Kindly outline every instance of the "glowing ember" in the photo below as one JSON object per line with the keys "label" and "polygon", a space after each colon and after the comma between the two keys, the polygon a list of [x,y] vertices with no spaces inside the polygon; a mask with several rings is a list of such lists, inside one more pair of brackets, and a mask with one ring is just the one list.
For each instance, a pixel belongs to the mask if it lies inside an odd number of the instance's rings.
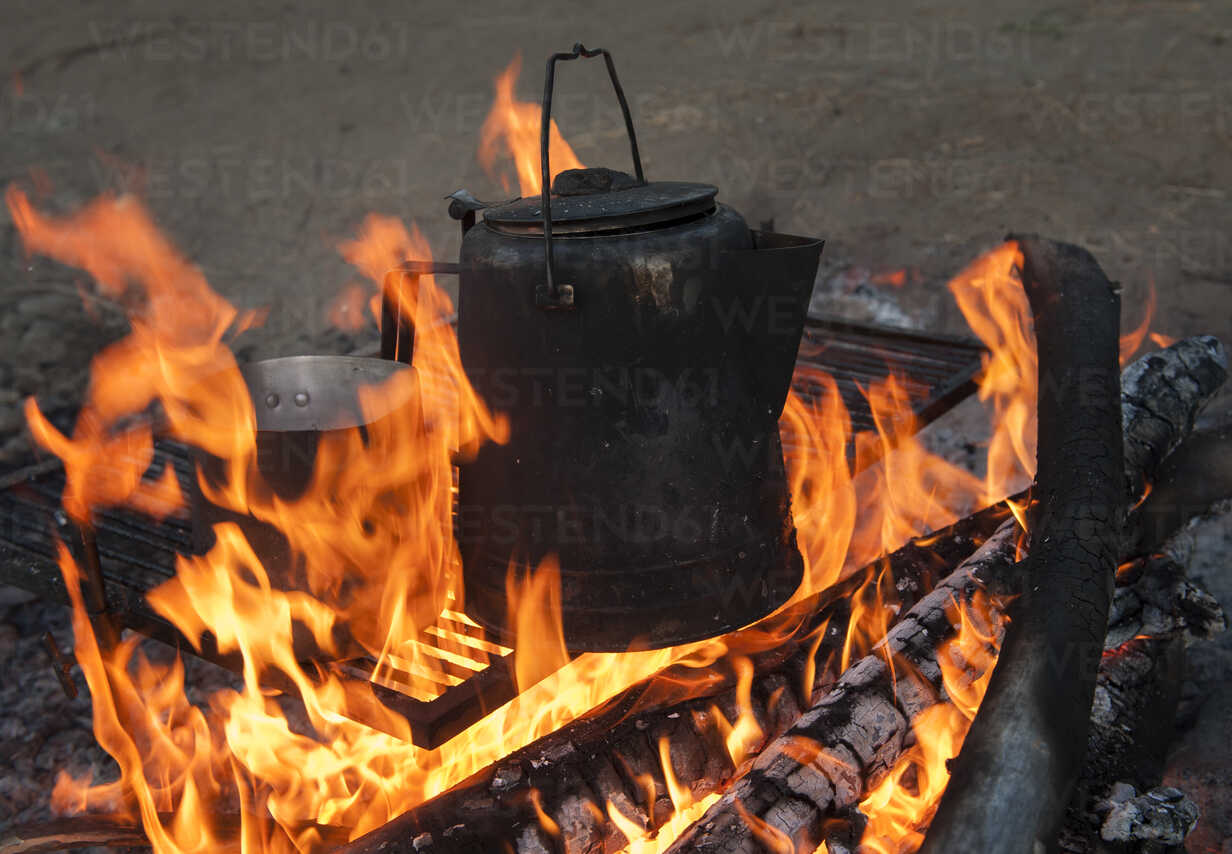
{"label": "glowing ember", "polygon": [[908,282],[908,271],[905,269],[898,269],[879,273],[875,273],[870,276],[870,280],[873,284],[890,285],[897,288],[903,287]]}

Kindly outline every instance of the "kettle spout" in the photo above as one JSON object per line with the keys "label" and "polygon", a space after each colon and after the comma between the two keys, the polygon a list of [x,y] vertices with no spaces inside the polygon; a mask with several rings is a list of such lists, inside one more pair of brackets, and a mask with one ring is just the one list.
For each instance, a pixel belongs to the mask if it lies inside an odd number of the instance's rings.
{"label": "kettle spout", "polygon": [[[775,420],[781,415],[789,390],[824,240],[770,232],[752,231],[754,249],[723,252],[721,268],[722,294],[738,312],[729,312],[725,334],[731,337],[746,365],[760,406]],[[735,326],[729,319],[737,315],[742,322]]]}

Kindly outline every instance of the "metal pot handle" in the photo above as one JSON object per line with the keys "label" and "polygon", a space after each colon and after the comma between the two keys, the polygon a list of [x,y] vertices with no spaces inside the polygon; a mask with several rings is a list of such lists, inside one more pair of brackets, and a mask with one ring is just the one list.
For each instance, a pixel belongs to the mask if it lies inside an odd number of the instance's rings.
{"label": "metal pot handle", "polygon": [[552,222],[550,204],[550,166],[549,159],[551,111],[555,63],[559,60],[565,61],[602,55],[621,109],[630,143],[632,158],[637,181],[644,184],[645,180],[634,128],[628,104],[616,72],[611,54],[605,49],[587,50],[581,42],[574,44],[571,52],[554,53],[547,61],[542,109],[540,144],[541,152],[541,197],[546,266],[546,282],[536,289],[536,304],[546,309],[567,309],[573,307],[573,286],[556,284],[552,231]]}
{"label": "metal pot handle", "polygon": [[383,278],[380,327],[381,335],[381,358],[411,364],[414,350],[414,329],[413,320],[418,303],[420,275],[456,274],[461,272],[461,264],[430,261],[408,260],[387,272]]}

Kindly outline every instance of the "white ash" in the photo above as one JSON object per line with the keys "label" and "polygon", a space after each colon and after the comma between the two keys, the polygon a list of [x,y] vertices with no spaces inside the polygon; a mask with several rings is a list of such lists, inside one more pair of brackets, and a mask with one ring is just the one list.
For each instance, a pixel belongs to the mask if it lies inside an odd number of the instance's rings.
{"label": "white ash", "polygon": [[847,320],[911,329],[925,328],[932,318],[909,313],[900,304],[898,288],[874,282],[875,273],[868,267],[844,261],[832,261],[824,255],[818,272],[809,306],[809,313],[821,317],[841,317]]}
{"label": "white ash", "polygon": [[[1189,551],[1193,545],[1182,546],[1177,541],[1168,547],[1173,554],[1152,556],[1135,561],[1122,571],[1127,574],[1141,573],[1129,583],[1117,586],[1109,611],[1109,624],[1104,650],[1112,650],[1136,637],[1146,636],[1158,639],[1168,639],[1183,633],[1187,642],[1212,639],[1227,628],[1226,616],[1218,600],[1197,581],[1187,578],[1184,567],[1188,562],[1188,555],[1177,561],[1179,549]],[[1182,534],[1179,541],[1188,539]]]}
{"label": "white ash", "polygon": [[1133,843],[1132,851],[1142,854],[1153,854],[1181,844],[1197,822],[1200,813],[1197,805],[1177,788],[1157,787],[1141,795],[1128,783],[1116,783],[1111,789],[1106,799],[1097,806],[1097,812],[1106,812],[1100,832],[1101,838],[1108,842]]}

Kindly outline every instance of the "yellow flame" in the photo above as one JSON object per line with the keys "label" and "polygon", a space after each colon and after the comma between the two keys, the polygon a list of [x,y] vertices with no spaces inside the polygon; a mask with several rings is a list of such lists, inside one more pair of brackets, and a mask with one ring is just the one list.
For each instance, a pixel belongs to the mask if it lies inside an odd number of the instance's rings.
{"label": "yellow flame", "polygon": [[[499,169],[503,157],[512,159],[521,196],[540,195],[542,186],[541,149],[540,141],[542,118],[541,104],[516,100],[514,90],[521,68],[521,57],[519,53],[494,81],[495,97],[491,110],[480,131],[479,161],[490,176],[500,181],[505,192],[512,192],[512,185],[507,175]],[[549,154],[553,179],[561,171],[584,167],[561,134],[553,118],[549,126]]]}

